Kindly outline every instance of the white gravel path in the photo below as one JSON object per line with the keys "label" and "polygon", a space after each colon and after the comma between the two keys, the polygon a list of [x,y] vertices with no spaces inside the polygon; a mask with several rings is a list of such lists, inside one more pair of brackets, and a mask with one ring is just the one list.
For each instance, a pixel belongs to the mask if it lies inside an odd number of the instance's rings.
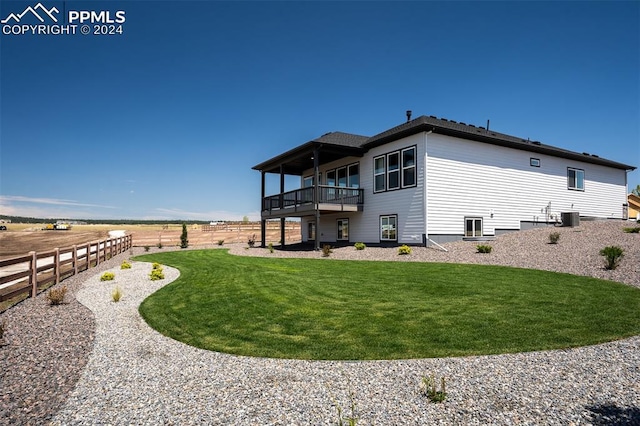
{"label": "white gravel path", "polygon": [[[271,425],[328,425],[338,423],[333,400],[349,415],[351,400],[355,401],[359,425],[490,424],[500,425],[523,424],[640,424],[640,336],[615,342],[575,349],[492,356],[394,361],[351,362],[280,360],[233,356],[194,348],[165,337],[148,327],[138,314],[138,305],[149,295],[178,277],[178,271],[165,266],[166,280],[154,282],[147,279],[151,264],[134,262],[131,270],[114,269],[116,280],[110,283],[100,282],[99,275],[91,277],[77,294],[78,300],[92,311],[96,319],[94,347],[82,376],[63,408],[53,419],[52,425],[82,424]],[[429,403],[419,390],[421,376],[431,374],[448,377],[448,399],[442,404]],[[111,301],[111,291],[116,284],[122,289],[123,297],[119,304]],[[633,251],[637,240],[629,239]],[[601,239],[595,245],[604,246]]]}

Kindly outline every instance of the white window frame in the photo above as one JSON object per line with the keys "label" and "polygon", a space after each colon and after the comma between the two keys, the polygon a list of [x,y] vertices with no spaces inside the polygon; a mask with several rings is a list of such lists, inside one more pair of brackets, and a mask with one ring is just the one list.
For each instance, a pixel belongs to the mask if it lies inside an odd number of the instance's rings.
{"label": "white window frame", "polygon": [[[379,223],[380,223],[380,234],[379,234],[381,242],[392,242],[390,241],[397,242],[398,240],[398,217],[396,213],[391,215],[381,215]],[[388,228],[389,224],[389,219],[393,219],[394,223],[394,238],[384,238],[383,234],[384,230],[384,226],[383,222],[386,218],[387,226]]]}
{"label": "white window frame", "polygon": [[[567,167],[567,189],[571,190],[584,191],[585,189],[585,173],[584,169],[580,169],[571,167]],[[573,179],[571,176],[571,172],[573,172]],[[579,175],[581,175],[581,179],[579,179]],[[580,187],[580,180],[582,185]]]}
{"label": "white window frame", "polygon": [[[464,235],[466,238],[481,237],[483,236],[483,218],[481,217],[465,217],[464,220]],[[467,224],[469,221],[473,221],[472,224],[472,235],[468,235],[467,232]],[[476,224],[478,220],[480,223],[480,231],[479,236],[477,233]]]}
{"label": "white window frame", "polygon": [[[336,224],[337,222],[337,227],[336,240],[339,241],[349,241],[349,222],[348,218],[345,218],[341,219],[337,219]],[[346,228],[346,236],[344,231]]]}

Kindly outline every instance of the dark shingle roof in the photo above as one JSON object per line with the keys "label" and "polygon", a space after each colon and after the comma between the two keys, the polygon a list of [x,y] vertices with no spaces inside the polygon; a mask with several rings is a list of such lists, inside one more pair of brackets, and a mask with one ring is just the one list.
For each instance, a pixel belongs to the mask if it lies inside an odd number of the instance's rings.
{"label": "dark shingle roof", "polygon": [[490,130],[472,125],[433,116],[427,116],[423,115],[371,137],[339,132],[331,132],[288,151],[253,167],[253,169],[271,173],[279,172],[281,164],[285,173],[298,174],[314,166],[310,155],[317,149],[321,149],[319,156],[322,164],[348,156],[361,156],[370,149],[417,133],[430,131],[436,133],[484,143],[585,162],[625,170],[635,170],[636,167],[609,160],[593,155],[571,151]]}
{"label": "dark shingle roof", "polygon": [[544,144],[538,141],[533,141],[485,129],[485,128],[449,120],[443,118],[439,119],[434,116],[422,116],[369,138],[362,146],[368,149],[424,131],[431,131],[435,133],[447,135],[480,142],[559,157],[621,169],[626,170],[635,170],[636,167],[609,160],[593,155],[571,151]]}
{"label": "dark shingle roof", "polygon": [[341,132],[330,132],[312,141],[316,142],[343,146],[356,147],[360,147],[369,140],[369,137]]}
{"label": "dark shingle roof", "polygon": [[319,150],[319,158],[320,164],[324,164],[333,161],[349,156],[361,156],[367,151],[360,146],[369,139],[369,137],[341,132],[330,132],[318,138],[305,143],[273,158],[257,165],[252,168],[258,170],[268,173],[279,173],[281,165],[285,174],[301,175],[304,171],[313,167],[313,154],[315,150]]}

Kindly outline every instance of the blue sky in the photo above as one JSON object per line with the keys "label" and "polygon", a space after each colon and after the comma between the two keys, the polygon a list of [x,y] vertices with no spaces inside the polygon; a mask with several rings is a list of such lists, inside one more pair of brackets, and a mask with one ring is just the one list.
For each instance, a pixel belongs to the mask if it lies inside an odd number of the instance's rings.
{"label": "blue sky", "polygon": [[[62,11],[125,11],[123,34],[7,35],[0,35],[0,213],[33,217],[232,220],[244,217],[259,219],[260,175],[250,167],[332,130],[372,136],[405,121],[405,110],[484,126],[490,118],[491,129],[640,167],[640,2],[362,2],[66,1],[42,1],[44,8]],[[0,2],[1,19],[39,2]],[[629,188],[640,184],[640,171],[629,174]],[[268,193],[278,192],[276,175],[268,180]]]}

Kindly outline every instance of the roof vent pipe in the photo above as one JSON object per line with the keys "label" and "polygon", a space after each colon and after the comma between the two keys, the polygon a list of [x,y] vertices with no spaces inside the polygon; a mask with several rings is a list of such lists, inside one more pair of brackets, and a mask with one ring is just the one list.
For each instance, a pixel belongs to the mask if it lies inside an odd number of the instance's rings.
{"label": "roof vent pipe", "polygon": [[489,131],[490,120],[488,118],[487,123],[486,130]]}
{"label": "roof vent pipe", "polygon": [[411,110],[407,110],[406,113],[407,118],[407,122],[409,122],[411,119],[412,112]]}

